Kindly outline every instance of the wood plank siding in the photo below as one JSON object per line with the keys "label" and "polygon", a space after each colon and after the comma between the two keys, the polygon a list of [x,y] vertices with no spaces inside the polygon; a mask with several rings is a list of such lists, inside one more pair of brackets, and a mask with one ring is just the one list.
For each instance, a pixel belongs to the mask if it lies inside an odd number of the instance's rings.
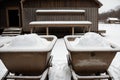
{"label": "wood plank siding", "polygon": [[6,24],[6,13],[5,15],[6,12],[4,8],[1,8],[0,11],[0,28],[4,28],[2,27],[6,26],[7,22]]}
{"label": "wood plank siding", "polygon": [[[72,21],[73,20],[77,21],[80,20],[84,20],[86,19],[87,20],[92,22],[92,23],[91,27],[92,25],[91,30],[93,31],[97,31],[98,29],[98,8],[79,8],[86,11],[85,14],[85,19],[84,18],[84,17],[79,16],[81,15],[56,15],[58,14],[54,15],[51,15],[52,16],[46,15],[42,15],[37,17],[36,10],[41,8],[24,8],[24,22],[23,20],[24,24],[23,22],[24,26],[23,24],[24,28],[23,26],[24,30],[30,30],[28,28],[29,22],[39,20],[47,21],[48,19],[48,21],[52,20],[54,21],[55,20],[67,20],[65,21],[69,20]],[[53,17],[53,16],[54,16],[54,20]]]}
{"label": "wood plank siding", "polygon": [[81,12],[77,13],[71,13],[73,12],[68,13],[64,12],[66,13],[52,13],[48,12],[50,13],[38,13],[36,16],[36,20],[39,21],[74,21],[72,20],[77,21],[81,21],[85,20],[85,13],[79,13]]}
{"label": "wood plank siding", "polygon": [[[26,30],[30,31],[28,27],[29,22],[38,20],[49,21],[53,20],[52,21],[56,20],[60,21],[59,20],[67,21],[68,20],[72,21],[87,20],[92,22],[91,29],[93,31],[97,31],[98,29],[98,7],[96,7],[97,5],[94,1],[88,0],[65,0],[67,1],[63,0],[48,0],[42,1],[44,0],[40,1],[42,0],[26,0],[23,5],[24,5],[24,11],[23,9],[24,16],[23,23],[24,21],[23,26],[23,30],[25,30],[26,32]],[[49,15],[51,14],[47,15],[49,14],[41,14],[39,17],[37,13],[36,15],[36,10],[38,10],[39,9],[65,9],[69,10],[72,9],[85,10],[85,14],[84,15],[78,14],[67,14],[61,15],[55,14]]]}
{"label": "wood plank siding", "polygon": [[[0,27],[10,27],[8,23],[9,23],[10,19],[8,22],[8,9],[10,9],[12,7],[17,8],[19,12],[18,14],[20,19],[19,20],[19,27],[22,27],[24,32],[30,32],[29,23],[32,21],[85,21],[91,21],[92,23],[91,27],[91,31],[97,31],[98,29],[98,9],[103,5],[97,0],[4,0],[0,1]],[[48,13],[46,14],[36,13],[36,10],[40,10],[38,9],[43,10],[74,10],[85,10],[85,12],[83,13],[65,13],[60,14],[56,13],[48,14]],[[64,28],[50,28],[50,31],[53,32],[57,32],[62,31],[70,33],[70,28],[66,28],[66,27]],[[38,31],[40,30],[44,32],[45,30],[45,28],[41,29],[37,29]],[[75,30],[79,30],[77,27]],[[56,31],[53,30],[55,29]],[[82,29],[81,30],[82,32]],[[58,30],[60,31],[57,31]]]}
{"label": "wood plank siding", "polygon": [[77,7],[75,8],[84,7],[98,7],[98,6],[97,2],[96,4],[94,0],[25,0],[24,5],[24,7],[29,8],[36,8],[34,7],[39,8],[44,8],[42,9],[47,8],[51,8],[49,9],[54,8],[70,8]]}
{"label": "wood plank siding", "polygon": [[7,10],[9,8],[14,8],[12,7],[20,9],[20,0],[2,0],[0,3],[0,27],[4,28],[2,27],[6,28],[4,27],[10,27],[7,25],[8,21],[7,23],[8,19]]}

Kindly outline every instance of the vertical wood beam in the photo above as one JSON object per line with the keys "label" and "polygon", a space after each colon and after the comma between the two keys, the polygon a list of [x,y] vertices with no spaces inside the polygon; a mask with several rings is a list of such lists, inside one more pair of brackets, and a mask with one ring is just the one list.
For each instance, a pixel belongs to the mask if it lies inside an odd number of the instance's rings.
{"label": "vertical wood beam", "polygon": [[23,2],[26,0],[22,0],[20,1],[21,7],[21,16],[22,20],[21,18],[22,22],[21,20],[22,24],[21,26],[23,27],[23,20],[24,16],[23,9]]}

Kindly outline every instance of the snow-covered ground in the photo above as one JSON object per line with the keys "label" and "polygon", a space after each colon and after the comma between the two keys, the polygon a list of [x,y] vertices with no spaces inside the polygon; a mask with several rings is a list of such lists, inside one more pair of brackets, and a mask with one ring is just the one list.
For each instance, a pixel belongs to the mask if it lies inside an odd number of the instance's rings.
{"label": "snow-covered ground", "polygon": [[[106,30],[106,32],[105,36],[107,39],[120,46],[120,24],[99,24],[99,29],[102,30]],[[120,52],[118,52],[112,62],[108,70],[114,78],[116,80],[120,80]]]}
{"label": "snow-covered ground", "polygon": [[[53,49],[52,55],[54,56],[53,61],[53,67],[51,67],[49,74],[49,80],[70,80],[70,77],[71,75],[68,67],[67,64],[65,56],[66,56],[68,52],[66,50],[65,46],[62,45],[65,45],[62,39],[59,39],[57,42],[56,46],[55,44],[55,49]],[[120,46],[120,24],[99,24],[99,30],[106,30],[106,33],[104,34],[106,39],[113,43],[114,43]],[[120,61],[119,63],[120,59],[120,52],[118,52],[112,62],[108,70],[112,76],[113,76],[114,80],[120,80]]]}
{"label": "snow-covered ground", "polygon": [[50,69],[49,76],[49,80],[70,80],[71,76],[70,78],[71,75],[70,70],[67,64],[67,60],[66,56],[68,53],[68,51],[67,50],[63,39],[59,39],[59,41],[58,39],[55,45],[55,46],[52,51],[53,59],[52,64],[53,64],[51,68]]}
{"label": "snow-covered ground", "polygon": [[[71,75],[70,70],[67,64],[67,61],[66,56],[68,53],[68,51],[67,50],[63,39],[58,39],[56,44],[55,45],[55,46],[52,51],[53,58],[52,65],[54,65],[50,68],[49,75],[49,80],[69,80],[71,79]],[[104,34],[106,39],[107,39],[116,44],[120,46],[120,24],[99,24],[99,30],[106,30],[106,33]],[[112,62],[108,70],[114,78],[116,80],[120,80],[120,61],[119,63],[120,59],[120,52],[118,52]],[[4,41],[3,38],[0,38],[0,44],[3,39],[4,44],[7,40],[8,41],[12,38],[7,37],[7,39],[6,37]]]}

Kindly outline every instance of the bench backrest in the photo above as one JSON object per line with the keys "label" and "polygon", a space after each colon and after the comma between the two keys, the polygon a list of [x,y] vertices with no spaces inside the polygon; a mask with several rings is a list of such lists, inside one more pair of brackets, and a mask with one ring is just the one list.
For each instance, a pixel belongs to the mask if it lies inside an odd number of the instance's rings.
{"label": "bench backrest", "polygon": [[81,21],[85,20],[85,10],[36,10],[36,14],[37,12],[36,16],[36,20],[39,21]]}

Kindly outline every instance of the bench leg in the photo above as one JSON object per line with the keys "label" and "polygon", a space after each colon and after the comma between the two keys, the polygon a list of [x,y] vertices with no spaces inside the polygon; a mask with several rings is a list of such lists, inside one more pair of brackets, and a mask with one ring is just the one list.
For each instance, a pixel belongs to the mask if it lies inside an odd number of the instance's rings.
{"label": "bench leg", "polygon": [[46,27],[46,34],[49,35],[49,29],[50,28]]}
{"label": "bench leg", "polygon": [[32,33],[33,32],[33,28],[32,27],[30,32]]}
{"label": "bench leg", "polygon": [[88,28],[89,33],[91,30],[89,25]]}
{"label": "bench leg", "polygon": [[72,27],[72,35],[74,35],[74,27]]}

